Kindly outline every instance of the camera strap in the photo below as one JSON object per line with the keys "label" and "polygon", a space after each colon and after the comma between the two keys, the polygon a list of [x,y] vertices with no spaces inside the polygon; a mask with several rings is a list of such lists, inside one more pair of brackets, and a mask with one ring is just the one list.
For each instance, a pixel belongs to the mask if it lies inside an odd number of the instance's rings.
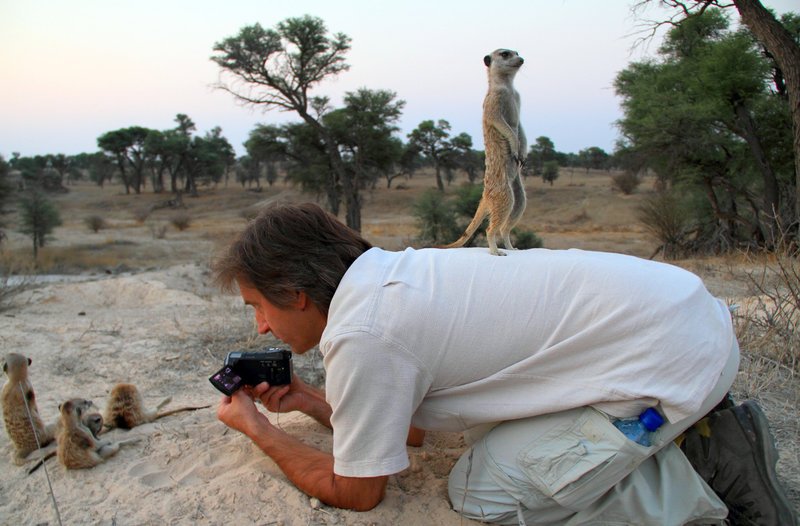
{"label": "camera strap", "polygon": [[[41,449],[41,444],[36,429],[35,425],[34,425],[27,398],[22,382],[18,383],[26,409],[28,419],[32,429],[37,445],[37,449]],[[49,492],[53,505],[59,526],[63,526],[58,507],[52,487],[48,471],[46,466],[46,462],[43,461],[42,464],[46,478]]]}

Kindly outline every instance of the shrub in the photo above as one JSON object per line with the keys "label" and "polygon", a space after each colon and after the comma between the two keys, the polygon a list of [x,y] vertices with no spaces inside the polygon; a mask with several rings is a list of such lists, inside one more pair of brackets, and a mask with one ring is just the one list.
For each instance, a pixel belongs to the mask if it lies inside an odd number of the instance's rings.
{"label": "shrub", "polygon": [[106,224],[104,219],[98,215],[92,215],[85,218],[85,223],[87,227],[95,233],[102,229],[106,228]]}
{"label": "shrub", "polygon": [[153,239],[164,239],[166,235],[167,228],[166,224],[160,223],[162,224],[150,224],[149,226]]}
{"label": "shrub", "polygon": [[559,175],[559,166],[557,161],[546,161],[543,165],[542,178],[544,182],[549,182],[551,186],[552,186]]}
{"label": "shrub", "polygon": [[436,244],[454,240],[460,233],[455,217],[455,213],[450,203],[446,202],[441,192],[434,189],[430,189],[421,195],[413,204],[413,211],[419,230],[419,240],[424,243]]}
{"label": "shrub", "polygon": [[627,170],[612,177],[612,186],[623,193],[623,194],[628,195],[632,194],[638,187],[641,183],[641,178],[635,173]]}
{"label": "shrub", "polygon": [[483,191],[483,185],[470,184],[466,184],[458,187],[456,191],[456,195],[453,204],[453,209],[456,214],[469,218],[471,220],[474,216],[480,203]]}
{"label": "shrub", "polygon": [[255,205],[244,208],[240,212],[240,216],[247,221],[251,221],[260,213],[263,208],[261,205]]}
{"label": "shrub", "polygon": [[793,242],[788,244],[785,236],[778,240],[777,248],[770,258],[766,258],[762,268],[747,273],[750,291],[750,304],[737,314],[749,329],[741,337],[742,345],[748,347],[750,354],[756,354],[759,358],[777,363],[788,368],[794,374],[800,373],[800,261]]}
{"label": "shrub", "polygon": [[512,235],[514,238],[514,247],[521,250],[536,248],[543,248],[543,240],[534,232],[529,230],[515,229],[512,230]]}
{"label": "shrub", "polygon": [[132,214],[136,222],[140,224],[144,223],[150,215],[152,211],[151,207],[147,206],[143,206],[133,210]]}
{"label": "shrub", "polygon": [[637,208],[637,216],[640,222],[644,225],[646,230],[661,243],[659,249],[666,259],[678,257],[686,250],[691,223],[680,202],[674,194],[665,192],[648,197]]}
{"label": "shrub", "polygon": [[180,231],[188,229],[191,223],[191,218],[189,214],[185,212],[176,212],[172,217],[170,221],[172,225]]}

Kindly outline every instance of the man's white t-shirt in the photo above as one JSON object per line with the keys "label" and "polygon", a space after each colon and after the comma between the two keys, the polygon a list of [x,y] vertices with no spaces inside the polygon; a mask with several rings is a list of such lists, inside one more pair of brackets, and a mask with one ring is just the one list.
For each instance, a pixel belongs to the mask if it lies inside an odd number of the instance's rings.
{"label": "man's white t-shirt", "polygon": [[594,406],[618,417],[634,416],[646,405],[658,404],[669,421],[675,422],[696,411],[716,382],[733,344],[732,323],[725,304],[708,293],[699,277],[675,266],[617,254],[571,250],[538,249],[508,252],[506,257],[493,256],[484,248],[406,250],[398,253],[373,248],[358,258],[344,276],[332,300],[320,345],[326,371],[326,397],[332,408],[334,471],[341,476],[366,477],[394,474],[409,466],[405,443],[410,424],[425,430],[458,431],[484,424],[539,415],[584,406]]}

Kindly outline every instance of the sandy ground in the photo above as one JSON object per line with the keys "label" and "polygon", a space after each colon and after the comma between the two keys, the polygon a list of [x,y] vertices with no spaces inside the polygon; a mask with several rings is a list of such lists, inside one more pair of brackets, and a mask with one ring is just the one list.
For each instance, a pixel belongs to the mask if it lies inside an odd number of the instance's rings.
{"label": "sandy ground", "polygon": [[[53,459],[32,475],[12,461],[10,440],[0,432],[0,525],[58,524],[54,502],[64,524],[140,525],[144,524],[377,525],[475,525],[452,512],[446,494],[447,473],[465,447],[460,434],[429,433],[422,448],[409,448],[411,468],[390,478],[386,499],[372,511],[357,514],[314,503],[291,484],[273,462],[243,437],[216,420],[217,393],[206,378],[220,367],[226,351],[277,343],[255,338],[250,314],[238,297],[222,295],[208,284],[207,257],[215,240],[244,225],[236,210],[287,194],[284,187],[258,195],[236,191],[212,193],[203,201],[189,202],[194,224],[186,233],[170,230],[165,239],[156,239],[149,228],[156,221],[167,222],[167,215],[151,217],[145,225],[137,225],[130,216],[131,196],[88,188],[82,190],[94,209],[103,210],[110,225],[98,234],[89,233],[82,222],[88,206],[70,208],[76,192],[64,197],[65,225],[56,231],[52,251],[90,254],[92,263],[106,267],[84,272],[80,282],[59,282],[27,286],[0,315],[0,352],[19,352],[32,358],[31,374],[40,412],[47,423],[56,420],[58,403],[73,397],[91,398],[102,411],[111,387],[120,381],[136,384],[150,407],[171,396],[167,408],[212,404],[211,408],[172,415],[129,431],[115,430],[107,435],[112,440],[140,437],[102,465],[89,470],[68,471]],[[574,247],[617,251],[648,257],[654,249],[632,218],[632,208],[639,196],[622,196],[609,190],[607,178],[564,176],[552,189],[530,180],[525,222],[543,236],[547,248]],[[769,416],[780,451],[779,474],[796,508],[800,503],[798,379],[753,349],[743,349],[743,364],[733,392],[739,398],[757,398]],[[400,189],[373,192],[366,199],[364,234],[375,243],[393,250],[407,245],[416,231],[405,196],[432,183],[416,178]],[[708,260],[677,262],[702,276],[713,293],[740,304],[748,288],[727,261]],[[323,450],[331,450],[331,432],[301,414],[270,415],[271,420],[286,431]],[[323,377],[318,352],[295,360],[296,368],[306,380],[320,384]],[[25,238],[11,231],[9,243],[24,248]],[[216,207],[232,210],[223,219],[209,211]],[[131,273],[131,261],[138,261],[142,266]],[[141,195],[138,202],[158,197]],[[48,475],[54,498],[48,494]]]}
{"label": "sandy ground", "polygon": [[[4,314],[0,331],[3,353],[20,352],[32,358],[31,374],[40,412],[46,422],[56,420],[58,403],[73,397],[91,398],[101,410],[112,387],[117,381],[137,384],[150,407],[169,396],[173,401],[164,409],[213,403],[211,408],[168,416],[130,431],[115,430],[106,435],[113,441],[139,436],[140,442],[123,447],[117,455],[94,469],[67,471],[54,458],[32,475],[12,461],[10,441],[4,432],[0,437],[0,524],[59,524],[48,489],[48,474],[63,524],[272,524],[295,525],[322,524],[462,524],[461,518],[451,511],[446,496],[446,475],[464,447],[460,434],[431,433],[422,448],[409,448],[413,466],[390,480],[386,498],[375,510],[359,514],[318,505],[293,487],[272,461],[253,446],[246,437],[228,429],[215,418],[219,396],[206,378],[221,366],[224,350],[238,335],[248,333],[249,315],[238,298],[214,293],[204,284],[207,272],[201,265],[183,265],[160,271],[109,277],[81,283],[51,284],[25,291],[16,300],[18,307]],[[324,450],[331,450],[331,432],[300,413],[270,415],[283,429]],[[296,366],[307,379],[319,381],[321,365],[319,355],[297,360]]]}

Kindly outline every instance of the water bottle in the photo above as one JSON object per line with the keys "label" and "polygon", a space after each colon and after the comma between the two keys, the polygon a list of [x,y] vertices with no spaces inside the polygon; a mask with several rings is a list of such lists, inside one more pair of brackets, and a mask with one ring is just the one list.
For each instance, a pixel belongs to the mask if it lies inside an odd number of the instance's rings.
{"label": "water bottle", "polygon": [[664,419],[652,406],[640,414],[638,418],[622,419],[615,420],[613,423],[626,437],[644,446],[651,447],[651,433],[657,429],[664,423]]}

